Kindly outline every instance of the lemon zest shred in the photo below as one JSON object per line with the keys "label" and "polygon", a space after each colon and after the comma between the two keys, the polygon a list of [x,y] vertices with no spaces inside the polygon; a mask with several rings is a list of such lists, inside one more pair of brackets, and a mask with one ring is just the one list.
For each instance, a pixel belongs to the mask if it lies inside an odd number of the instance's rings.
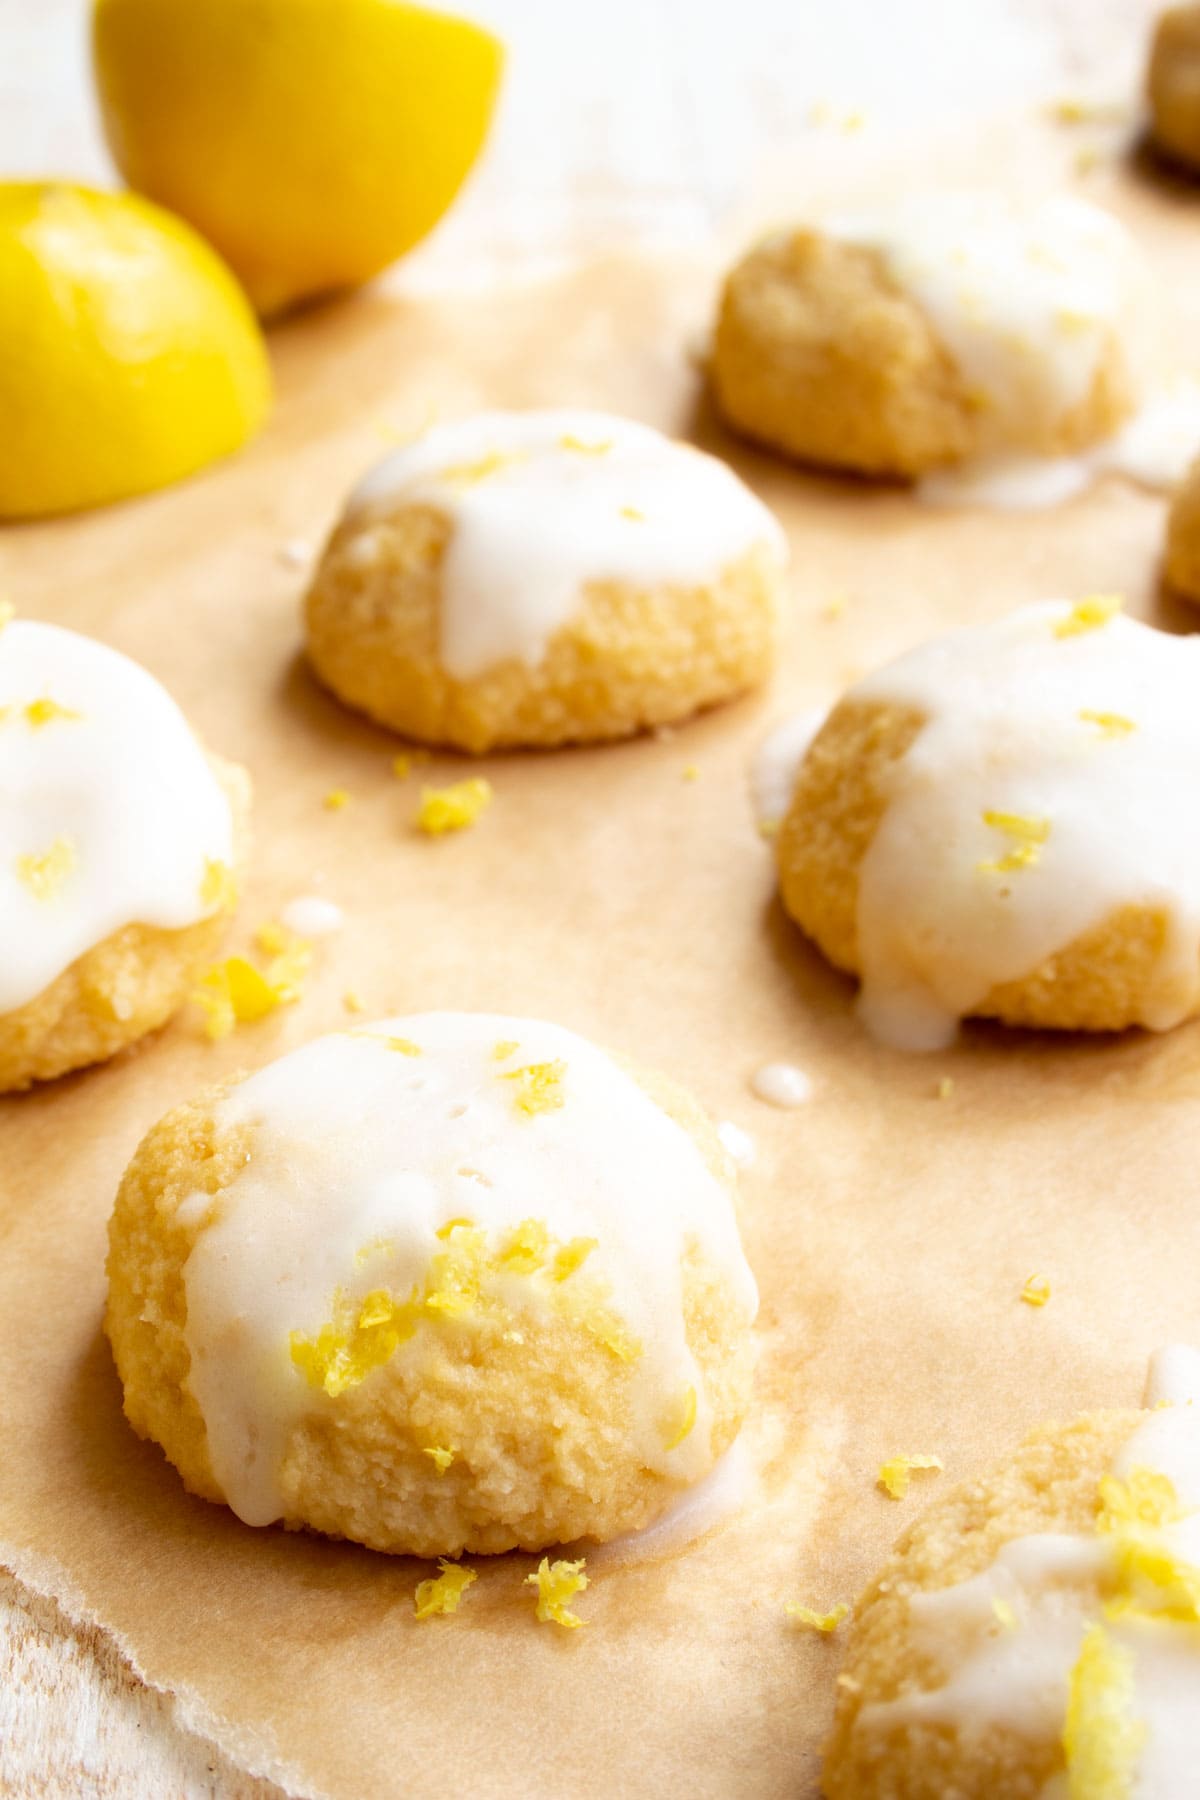
{"label": "lemon zest shred", "polygon": [[445,484],[455,486],[472,486],[481,483],[505,468],[526,461],[525,452],[504,452],[496,450],[488,453],[474,460],[446,467],[438,472],[436,479]]}
{"label": "lemon zest shred", "polygon": [[699,779],[700,775],[700,770],[697,764],[689,764],[684,767],[681,773],[681,778],[684,782],[693,783]]}
{"label": "lemon zest shred", "polygon": [[1041,847],[1050,837],[1051,825],[1050,820],[986,808],[982,816],[985,825],[1002,833],[1012,841],[1012,847],[999,859],[981,861],[977,866],[981,872],[1005,872],[1034,865],[1039,859]]}
{"label": "lemon zest shred", "polygon": [[418,829],[427,835],[436,837],[461,830],[473,825],[482,812],[492,803],[493,791],[490,782],[483,777],[472,777],[443,788],[423,788],[415,822]]}
{"label": "lemon zest shred", "polygon": [[73,843],[66,836],[58,836],[45,852],[28,853],[18,856],[15,863],[17,877],[39,901],[48,902],[55,898],[76,866],[77,858]]}
{"label": "lemon zest shred", "polygon": [[531,1274],[544,1266],[550,1242],[550,1234],[544,1222],[530,1217],[521,1222],[506,1237],[499,1252],[498,1263],[501,1269],[521,1274]]}
{"label": "lemon zest shred", "polygon": [[992,1609],[994,1616],[1003,1629],[1012,1630],[1016,1628],[1017,1622],[1016,1614],[1011,1604],[999,1596],[994,1596],[992,1600]]}
{"label": "lemon zest shred", "polygon": [[530,1116],[561,1109],[565,1103],[562,1085],[567,1065],[562,1059],[524,1065],[518,1069],[504,1072],[500,1078],[518,1084],[514,1102],[517,1111]]}
{"label": "lemon zest shred", "polygon": [[1124,602],[1123,596],[1108,594],[1094,594],[1076,602],[1067,615],[1058,621],[1054,628],[1055,638],[1064,639],[1101,628],[1112,620],[1122,609]]}
{"label": "lemon zest shred", "polygon": [[903,1498],[909,1489],[912,1472],[941,1471],[944,1465],[941,1459],[934,1455],[908,1455],[900,1454],[886,1461],[880,1467],[877,1481],[890,1497],[897,1500]]}
{"label": "lemon zest shred", "polygon": [[497,1042],[494,1047],[492,1053],[493,1060],[500,1061],[506,1060],[510,1056],[515,1053],[519,1046],[517,1040],[505,1039]]}
{"label": "lemon zest shred", "polygon": [[568,1629],[575,1629],[584,1625],[584,1620],[568,1608],[567,1603],[577,1593],[587,1589],[589,1581],[585,1571],[586,1559],[570,1560],[559,1559],[552,1563],[544,1556],[535,1572],[526,1577],[524,1584],[537,1589],[536,1616],[539,1622],[552,1622]]}
{"label": "lemon zest shred", "polygon": [[594,456],[606,454],[613,448],[613,439],[599,440],[595,442],[588,442],[572,434],[568,433],[562,435],[559,440],[560,447],[567,451]]}
{"label": "lemon zest shred", "polygon": [[204,872],[199,889],[200,902],[212,913],[224,912],[229,914],[236,908],[238,897],[238,889],[236,877],[230,866],[218,859],[205,860]]}
{"label": "lemon zest shred", "polygon": [[664,1449],[669,1452],[679,1447],[690,1434],[694,1427],[697,1414],[697,1392],[694,1385],[688,1385],[673,1415],[664,1425]]}
{"label": "lemon zest shred", "polygon": [[827,1612],[821,1613],[799,1602],[785,1602],[784,1613],[798,1625],[826,1634],[834,1632],[849,1612],[847,1603],[838,1603]]}
{"label": "lemon zest shred", "polygon": [[645,522],[646,514],[640,509],[631,505],[623,505],[620,509],[620,515],[625,518],[635,522]]}
{"label": "lemon zest shred", "polygon": [[455,1460],[457,1454],[454,1450],[437,1446],[423,1448],[422,1454],[431,1459],[435,1465],[439,1475],[443,1475]]}
{"label": "lemon zest shred", "polygon": [[598,1240],[586,1237],[575,1237],[556,1251],[551,1266],[551,1273],[554,1281],[560,1283],[566,1280],[578,1270],[593,1250],[598,1247]]}
{"label": "lemon zest shred", "polygon": [[342,810],[347,806],[351,798],[349,790],[344,787],[335,787],[324,794],[322,803],[325,810],[335,812]]}
{"label": "lemon zest shred", "polygon": [[437,1238],[444,1241],[450,1238],[457,1229],[474,1229],[474,1221],[467,1217],[456,1217],[449,1220],[438,1229],[435,1234]]}
{"label": "lemon zest shred", "polygon": [[1132,1793],[1138,1758],[1146,1728],[1132,1716],[1133,1664],[1131,1653],[1113,1641],[1102,1625],[1092,1625],[1084,1636],[1081,1652],[1071,1672],[1067,1711],[1061,1741],[1066,1759],[1070,1800],[1127,1800]]}
{"label": "lemon zest shred", "polygon": [[1117,738],[1131,734],[1137,729],[1136,722],[1123,715],[1112,712],[1083,709],[1078,714],[1081,721],[1097,726],[1104,737]]}
{"label": "lemon zest shred", "polygon": [[82,720],[83,715],[79,712],[63,706],[48,696],[43,696],[27,704],[23,710],[23,715],[27,723],[34,729],[39,729],[53,722],[77,722]]}
{"label": "lemon zest shred", "polygon": [[414,1617],[419,1621],[435,1616],[452,1614],[457,1611],[466,1589],[477,1580],[477,1571],[443,1558],[439,1558],[439,1575],[420,1582],[414,1592]]}
{"label": "lemon zest shred", "polygon": [[937,1082],[934,1091],[936,1099],[947,1100],[952,1097],[956,1086],[954,1078],[949,1076],[941,1076]]}
{"label": "lemon zest shred", "polygon": [[1033,1308],[1040,1308],[1045,1306],[1051,1297],[1052,1289],[1049,1279],[1044,1275],[1034,1272],[1027,1277],[1019,1293],[1021,1301]]}
{"label": "lemon zest shred", "polygon": [[364,1001],[358,991],[353,989],[347,989],[342,996],[342,1007],[350,1014],[361,1014],[366,1010]]}
{"label": "lemon zest shred", "polygon": [[399,780],[404,781],[414,769],[431,761],[431,752],[423,749],[412,749],[397,754],[393,757],[391,766],[393,775]]}
{"label": "lemon zest shred", "polygon": [[263,971],[246,957],[237,954],[207,969],[192,997],[205,1014],[205,1032],[215,1042],[229,1035],[237,1024],[258,1022],[281,1005],[295,1003],[303,993],[304,980],[311,963],[312,945],[283,932],[280,926],[280,941],[285,945]]}

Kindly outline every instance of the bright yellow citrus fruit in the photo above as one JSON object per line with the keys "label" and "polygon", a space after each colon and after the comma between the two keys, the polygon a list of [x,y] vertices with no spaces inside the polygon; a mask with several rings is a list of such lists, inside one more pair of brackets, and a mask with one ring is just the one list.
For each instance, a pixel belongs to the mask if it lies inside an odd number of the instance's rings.
{"label": "bright yellow citrus fruit", "polygon": [[230,262],[262,314],[273,314],[312,296],[367,281],[424,236],[447,210],[483,145],[498,88],[503,52],[495,37],[471,23],[400,0],[94,0],[93,57],[108,144],[128,183],[190,220]]}
{"label": "bright yellow citrus fruit", "polygon": [[140,198],[54,183],[0,183],[0,517],[32,516],[93,506],[164,485],[237,448],[259,427],[270,405],[270,372],[261,332],[244,294],[221,260],[188,226]]}

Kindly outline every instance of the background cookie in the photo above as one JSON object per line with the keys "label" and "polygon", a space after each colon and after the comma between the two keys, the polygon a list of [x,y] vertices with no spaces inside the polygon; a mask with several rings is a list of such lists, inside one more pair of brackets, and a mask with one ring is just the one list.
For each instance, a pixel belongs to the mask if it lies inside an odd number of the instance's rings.
{"label": "background cookie", "polygon": [[1192,169],[1200,171],[1200,6],[1188,5],[1171,8],[1161,15],[1155,31],[1147,77],[1147,90],[1151,113],[1151,129],[1155,141],[1168,155]]}
{"label": "background cookie", "polygon": [[881,220],[850,219],[773,236],[750,252],[728,275],[719,311],[712,364],[713,389],[719,408],[733,427],[797,459],[879,475],[911,476],[988,454],[1015,452],[1061,457],[1110,435],[1132,411],[1142,383],[1141,271],[1132,241],[1115,219],[1087,203],[1064,195],[1023,210],[995,195],[935,194],[909,197]]}
{"label": "background cookie", "polygon": [[405,735],[471,750],[616,738],[681,718],[762,681],[773,662],[784,539],[774,519],[724,464],[645,426],[601,413],[487,413],[438,429],[385,461],[355,490],[317,570],[306,604],[308,655],[319,677],[344,701]]}
{"label": "background cookie", "polygon": [[305,1525],[385,1550],[426,1555],[541,1547],[582,1536],[606,1539],[648,1523],[711,1467],[736,1435],[748,1397],[755,1288],[737,1239],[731,1165],[695,1103],[655,1077],[633,1079],[600,1050],[556,1026],[484,1015],[426,1014],[320,1039],[240,1083],[173,1112],[145,1138],[124,1178],[111,1222],[107,1324],[132,1425],[161,1444],[195,1493],[228,1501],[247,1523]]}
{"label": "background cookie", "polygon": [[147,671],[104,645],[56,627],[17,620],[0,629],[0,720],[6,776],[0,811],[0,1092],[13,1091],[107,1057],[160,1025],[182,1004],[218,941],[236,899],[236,873],[247,825],[248,783],[243,771],[206,756],[176,705]]}
{"label": "background cookie", "polygon": [[931,642],[857,685],[837,706],[800,763],[791,804],[776,841],[783,905],[836,965],[862,977],[861,1010],[876,1034],[905,1048],[932,1048],[947,1042],[961,1016],[991,1016],[1016,1025],[1108,1031],[1137,1023],[1163,1030],[1200,1005],[1200,854],[1177,823],[1200,756],[1194,709],[1197,647],[1118,616],[1119,600],[1100,596],[1077,604],[1047,602]]}

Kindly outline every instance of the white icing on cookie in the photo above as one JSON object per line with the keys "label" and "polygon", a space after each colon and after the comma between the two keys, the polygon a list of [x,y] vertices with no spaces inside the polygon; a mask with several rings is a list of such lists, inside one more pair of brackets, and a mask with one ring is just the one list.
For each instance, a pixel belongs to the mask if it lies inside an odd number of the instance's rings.
{"label": "white icing on cookie", "polygon": [[449,516],[454,529],[442,564],[441,661],[450,677],[467,681],[508,660],[536,667],[553,635],[574,615],[590,582],[624,583],[645,590],[660,586],[709,584],[739,558],[761,545],[783,566],[787,543],[775,518],[724,463],[640,423],[602,413],[582,411],[485,412],[435,429],[378,464],[351,494],[346,513],[369,516],[405,505],[428,505]]}
{"label": "white icing on cookie", "polygon": [[1138,1020],[1155,1031],[1173,1027],[1193,1010],[1200,978],[1200,837],[1185,828],[1200,770],[1200,639],[1177,638],[1114,614],[1078,630],[1092,603],[1048,602],[1029,606],[991,624],[963,629],[921,646],[849,690],[852,702],[909,709],[926,719],[910,749],[888,772],[886,808],[860,869],[857,915],[862,1015],[875,1036],[902,1049],[937,1049],[951,1041],[958,1020],[972,1013],[1000,984],[1023,979],[1126,905],[1161,908],[1168,925]]}
{"label": "white icing on cookie", "polygon": [[82,954],[128,924],[181,930],[217,910],[222,898],[205,880],[210,864],[233,865],[234,837],[230,804],[180,709],[149,672],[113,649],[62,628],[17,619],[0,630],[0,1015],[33,1000]]}
{"label": "white icing on cookie", "polygon": [[[490,1250],[521,1223],[536,1218],[561,1245],[583,1237],[597,1242],[578,1271],[557,1285],[544,1274],[507,1276],[506,1303],[535,1309],[571,1299],[571,1284],[591,1283],[640,1349],[633,1357],[632,1453],[645,1466],[686,1482],[708,1471],[712,1408],[682,1325],[680,1257],[690,1240],[727,1279],[733,1304],[749,1322],[757,1308],[756,1288],[740,1246],[731,1197],[687,1134],[603,1051],[563,1028],[533,1020],[434,1012],[324,1037],[259,1071],[230,1092],[216,1108],[217,1131],[251,1129],[251,1153],[245,1168],[219,1198],[185,1265],[190,1388],[203,1412],[213,1472],[234,1511],[249,1524],[268,1525],[283,1512],[277,1474],[290,1429],[304,1415],[338,1405],[307,1379],[289,1352],[292,1332],[314,1339],[332,1315],[336,1289],[354,1303],[382,1288],[406,1298],[447,1243],[437,1235],[454,1219],[485,1231]],[[527,1082],[514,1074],[533,1065],[555,1065],[548,1108],[527,1113],[518,1104]],[[662,1424],[691,1388],[696,1392],[695,1425],[669,1449]],[[424,1326],[394,1354],[420,1358]]]}
{"label": "white icing on cookie", "polygon": [[[863,1707],[855,1728],[866,1735],[898,1726],[937,1723],[954,1726],[966,1740],[996,1724],[1034,1742],[1060,1739],[1067,1710],[1071,1678],[1088,1629],[1100,1625],[1115,1652],[1128,1658],[1131,1678],[1127,1717],[1142,1736],[1128,1792],[1131,1800],[1188,1800],[1194,1794],[1200,1708],[1200,1625],[1162,1616],[1169,1592],[1140,1576],[1123,1579],[1116,1536],[1099,1532],[1092,1536],[1046,1533],[1013,1539],[981,1575],[947,1588],[915,1593],[909,1603],[915,1648],[946,1671],[943,1684]],[[1124,1482],[1143,1470],[1168,1478],[1182,1517],[1160,1527],[1157,1541],[1200,1582],[1200,1388],[1194,1387],[1178,1404],[1147,1414],[1114,1460],[1112,1474]],[[1106,1611],[1106,1602],[1134,1599],[1136,1612]],[[1065,1793],[1054,1780],[1046,1793]]]}
{"label": "white icing on cookie", "polygon": [[944,192],[904,196],[885,218],[835,220],[829,228],[834,235],[877,250],[892,280],[916,302],[949,352],[977,402],[984,451],[1020,450],[1058,433],[1064,420],[1087,399],[1114,336],[1120,339],[1138,375],[1147,366],[1146,272],[1132,238],[1114,216],[1075,196],[1056,194],[1029,206],[991,192]]}

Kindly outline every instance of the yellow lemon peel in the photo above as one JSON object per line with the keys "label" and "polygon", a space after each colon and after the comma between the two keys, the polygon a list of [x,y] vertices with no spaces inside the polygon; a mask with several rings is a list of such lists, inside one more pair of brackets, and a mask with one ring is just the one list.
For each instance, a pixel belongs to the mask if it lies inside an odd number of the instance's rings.
{"label": "yellow lemon peel", "polygon": [[697,1392],[694,1385],[689,1385],[663,1427],[664,1449],[669,1452],[680,1446],[690,1434],[694,1427],[697,1414]]}
{"label": "yellow lemon peel", "polygon": [[493,800],[493,788],[485,778],[473,777],[440,789],[424,787],[415,821],[417,828],[428,836],[440,836],[470,827]]}
{"label": "yellow lemon peel", "polygon": [[1094,1625],[1086,1632],[1080,1654],[1071,1673],[1067,1712],[1061,1741],[1066,1759],[1070,1800],[1129,1800],[1146,1730],[1133,1716],[1133,1660],[1128,1651],[1114,1643],[1102,1626]]}
{"label": "yellow lemon peel", "polygon": [[432,1446],[423,1449],[422,1454],[431,1459],[437,1469],[439,1475],[443,1475],[454,1462],[456,1454],[453,1450],[442,1447]]}
{"label": "yellow lemon peel", "polygon": [[545,1265],[550,1242],[550,1234],[544,1222],[531,1218],[523,1221],[506,1235],[498,1255],[499,1268],[520,1274],[531,1274]]}
{"label": "yellow lemon peel", "polygon": [[23,710],[23,716],[32,729],[39,729],[53,722],[77,722],[82,720],[83,715],[76,711],[61,705],[47,695],[26,704]]}
{"label": "yellow lemon peel", "polygon": [[543,1557],[536,1572],[526,1576],[524,1585],[537,1589],[536,1616],[539,1622],[552,1622],[568,1629],[577,1629],[585,1622],[567,1606],[567,1602],[577,1593],[586,1589],[590,1583],[585,1572],[586,1559],[551,1561]]}
{"label": "yellow lemon peel", "polygon": [[1101,628],[1111,621],[1121,610],[1124,604],[1123,596],[1098,594],[1080,599],[1054,627],[1055,638],[1064,639]]}
{"label": "yellow lemon peel", "polygon": [[598,1240],[587,1237],[575,1237],[556,1251],[552,1260],[551,1271],[553,1279],[560,1283],[566,1280],[578,1270],[593,1250],[598,1247]]}
{"label": "yellow lemon peel", "polygon": [[821,1613],[801,1603],[795,1602],[786,1602],[784,1608],[785,1614],[798,1625],[826,1634],[834,1632],[849,1612],[847,1603],[837,1603],[829,1612]]}
{"label": "yellow lemon peel", "polygon": [[1078,715],[1081,721],[1097,726],[1104,737],[1117,738],[1131,734],[1137,729],[1136,723],[1124,715],[1112,712],[1083,709]]}
{"label": "yellow lemon peel", "polygon": [[562,1059],[548,1062],[529,1064],[503,1074],[500,1078],[518,1084],[513,1103],[517,1111],[530,1116],[563,1108],[565,1101],[562,1085],[567,1065]]}
{"label": "yellow lemon peel", "polygon": [[1050,820],[989,809],[982,814],[985,825],[1002,833],[1012,841],[1012,847],[999,860],[984,860],[977,865],[980,871],[1000,873],[1034,865],[1039,859],[1041,847],[1049,838],[1051,829]]}
{"label": "yellow lemon peel", "polygon": [[1051,1283],[1047,1277],[1039,1273],[1032,1273],[1027,1278],[1020,1291],[1019,1298],[1026,1304],[1034,1308],[1040,1308],[1046,1305],[1052,1294]]}
{"label": "yellow lemon peel", "polygon": [[70,840],[60,835],[45,852],[19,855],[15,864],[17,877],[39,901],[49,902],[57,896],[76,865],[76,852]]}
{"label": "yellow lemon peel", "polygon": [[877,1481],[890,1497],[897,1500],[903,1498],[908,1491],[912,1472],[941,1471],[944,1466],[940,1458],[934,1455],[905,1455],[901,1454],[884,1462],[879,1471]]}
{"label": "yellow lemon peel", "polygon": [[456,1612],[466,1590],[477,1578],[476,1571],[440,1557],[439,1564],[440,1575],[426,1579],[417,1585],[414,1596],[414,1616],[418,1620],[440,1615],[448,1615]]}
{"label": "yellow lemon peel", "polygon": [[213,1042],[228,1036],[237,1024],[257,1022],[281,1005],[294,1003],[301,997],[312,954],[312,945],[277,928],[279,937],[267,931],[268,941],[283,945],[263,971],[247,958],[236,954],[206,971],[193,997],[205,1015],[205,1032]]}
{"label": "yellow lemon peel", "polygon": [[238,897],[237,881],[233,871],[227,864],[217,859],[206,859],[199,891],[200,902],[211,912],[231,912],[236,908]]}

